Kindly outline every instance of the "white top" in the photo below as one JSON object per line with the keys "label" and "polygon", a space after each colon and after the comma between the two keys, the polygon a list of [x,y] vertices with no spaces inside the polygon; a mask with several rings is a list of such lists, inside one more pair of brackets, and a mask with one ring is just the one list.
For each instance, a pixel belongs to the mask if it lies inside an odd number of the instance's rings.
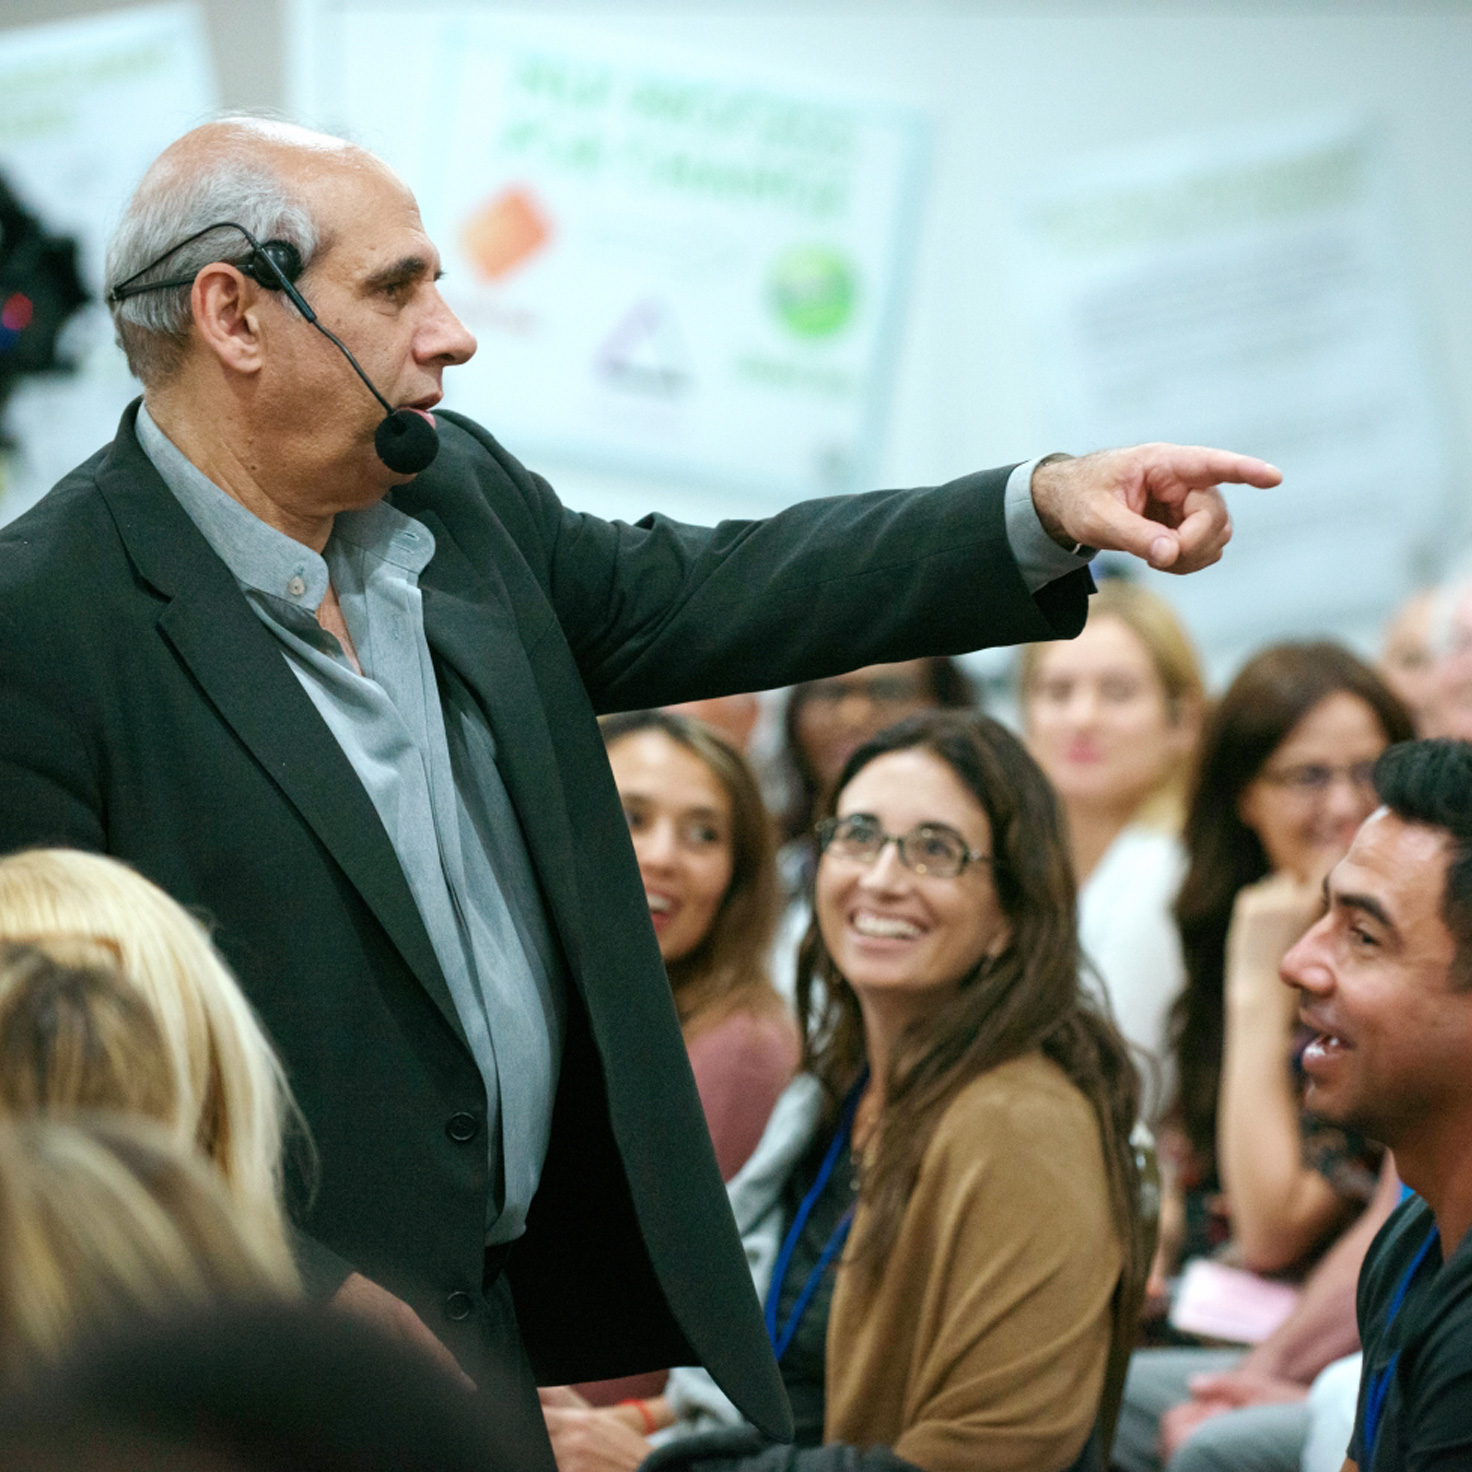
{"label": "white top", "polygon": [[1079,891],[1080,945],[1102,979],[1119,1027],[1130,1043],[1152,1056],[1160,1073],[1156,1079],[1145,1069],[1142,1117],[1154,1120],[1170,1094],[1167,1030],[1170,1007],[1185,984],[1184,961],[1171,908],[1187,867],[1185,849],[1175,834],[1133,823],[1122,830]]}

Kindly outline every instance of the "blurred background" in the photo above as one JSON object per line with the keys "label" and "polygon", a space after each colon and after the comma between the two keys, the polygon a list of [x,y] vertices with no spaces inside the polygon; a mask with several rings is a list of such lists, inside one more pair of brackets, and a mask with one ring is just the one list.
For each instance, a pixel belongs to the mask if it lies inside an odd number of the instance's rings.
{"label": "blurred background", "polygon": [[1233,495],[1238,536],[1222,565],[1183,583],[1159,578],[1219,676],[1265,639],[1328,633],[1370,650],[1390,609],[1461,562],[1472,535],[1465,466],[1472,428],[1472,7],[1451,3],[865,0],[707,5],[241,0],[147,6],[0,0],[0,365],[0,521],[11,519],[108,438],[133,392],[100,301],[105,238],[140,173],[167,141],[220,108],[265,110],[352,136],[389,158],[414,188],[447,264],[446,294],[481,340],[478,359],[447,379],[447,404],[479,419],[580,509],[627,518],[658,509],[691,521],[763,514],[806,495],[939,480],[1042,453],[1153,438],[1219,443],[1276,461],[1287,477],[1281,490]]}

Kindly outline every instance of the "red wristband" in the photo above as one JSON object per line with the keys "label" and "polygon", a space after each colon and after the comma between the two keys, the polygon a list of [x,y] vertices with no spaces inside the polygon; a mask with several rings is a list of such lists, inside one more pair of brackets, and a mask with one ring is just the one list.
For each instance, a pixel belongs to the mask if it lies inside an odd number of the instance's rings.
{"label": "red wristband", "polygon": [[658,1429],[653,1416],[645,1400],[636,1398],[627,1398],[619,1402],[619,1406],[633,1406],[637,1411],[643,1424],[644,1434],[647,1437],[653,1434]]}

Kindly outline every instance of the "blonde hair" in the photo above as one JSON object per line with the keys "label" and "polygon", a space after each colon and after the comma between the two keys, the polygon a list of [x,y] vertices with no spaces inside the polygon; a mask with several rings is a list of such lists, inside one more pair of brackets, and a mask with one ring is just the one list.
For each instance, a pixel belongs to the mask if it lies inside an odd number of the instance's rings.
{"label": "blonde hair", "polygon": [[[1174,722],[1205,712],[1206,699],[1204,679],[1195,646],[1171,603],[1144,587],[1116,577],[1104,580],[1089,602],[1088,623],[1111,616],[1125,625],[1141,644],[1161,685],[1170,719]],[[1194,753],[1182,752],[1135,814],[1138,822],[1178,830],[1182,824]],[[1042,658],[1050,643],[1034,643],[1021,648],[1018,667],[1018,684],[1024,707],[1039,677]]]}
{"label": "blonde hair", "polygon": [[258,1213],[285,1237],[281,1204],[283,1130],[300,1119],[279,1061],[251,1007],[202,926],[165,892],[120,862],[97,854],[52,849],[26,851],[0,860],[0,938],[36,942],[57,936],[80,936],[115,947],[123,972],[151,1012],[165,1045],[173,1076],[175,1115],[168,1123],[217,1165],[233,1198],[247,1211]]}
{"label": "blonde hair", "polygon": [[0,1124],[0,1380],[11,1382],[54,1360],[84,1336],[125,1326],[130,1320],[221,1300],[297,1296],[301,1285],[284,1242],[236,1207],[214,1169],[158,1123],[114,1115],[64,1121],[42,1115]]}
{"label": "blonde hair", "polygon": [[28,943],[0,941],[0,1111],[14,1115],[108,1109],[123,1111],[170,1122],[178,1116],[177,1091],[169,1056],[153,1013],[122,974],[116,951],[87,938],[55,936]]}

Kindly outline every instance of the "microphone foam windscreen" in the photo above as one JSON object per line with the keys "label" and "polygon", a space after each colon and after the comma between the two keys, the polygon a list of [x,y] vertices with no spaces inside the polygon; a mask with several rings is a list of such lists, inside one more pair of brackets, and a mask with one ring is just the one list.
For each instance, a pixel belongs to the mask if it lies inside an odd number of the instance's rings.
{"label": "microphone foam windscreen", "polygon": [[427,417],[413,410],[401,409],[386,416],[375,431],[375,447],[380,460],[395,473],[414,475],[426,469],[436,457],[439,446],[437,430]]}

